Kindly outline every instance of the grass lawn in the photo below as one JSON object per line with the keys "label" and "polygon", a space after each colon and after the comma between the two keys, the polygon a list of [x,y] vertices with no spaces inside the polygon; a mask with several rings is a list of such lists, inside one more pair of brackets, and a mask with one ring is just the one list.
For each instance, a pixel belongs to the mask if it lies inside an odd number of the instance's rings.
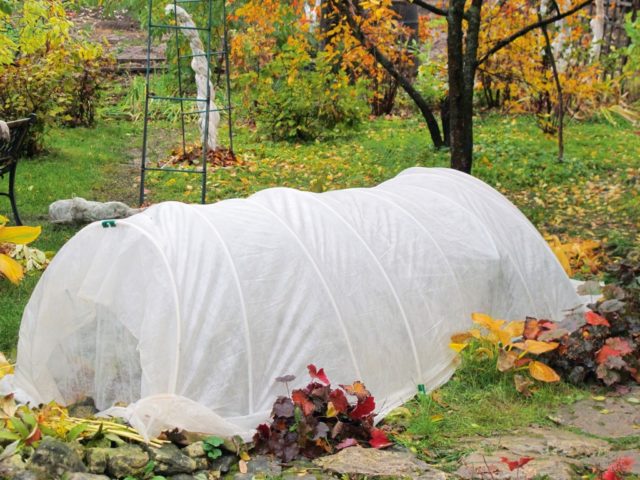
{"label": "grass lawn", "polygon": [[[640,242],[640,135],[629,125],[613,126],[607,123],[570,123],[567,129],[566,161],[558,164],[554,139],[544,137],[530,117],[510,117],[493,115],[477,119],[475,174],[502,192],[520,208],[541,231],[567,237],[596,238],[628,246]],[[247,195],[270,186],[286,186],[315,191],[374,185],[411,166],[447,166],[447,152],[432,149],[424,125],[417,119],[394,118],[369,121],[358,130],[333,136],[321,142],[301,143],[279,143],[262,140],[247,128],[237,127],[235,134],[236,151],[241,161],[238,165],[212,171],[208,178],[208,201]],[[76,227],[53,226],[47,223],[47,205],[58,199],[80,196],[93,200],[121,200],[134,205],[137,200],[138,179],[133,160],[140,155],[141,122],[101,120],[95,128],[57,129],[48,134],[49,153],[33,159],[22,160],[18,166],[17,196],[24,223],[43,225],[43,234],[34,245],[44,250],[57,251],[77,231]],[[17,287],[0,281],[0,351],[10,352],[15,348],[21,313],[39,276],[33,274]],[[155,202],[169,199],[194,202],[199,200],[199,184],[196,176],[150,173],[148,179],[149,199]],[[169,139],[179,137],[166,124],[153,125]],[[9,214],[8,202],[0,200],[0,214]]]}
{"label": "grass lawn", "polygon": [[[477,120],[475,174],[505,194],[545,233],[556,234],[562,238],[595,238],[625,247],[640,244],[640,135],[629,125],[614,126],[603,123],[571,123],[567,129],[566,161],[557,163],[555,141],[542,135],[530,117],[486,116]],[[239,127],[236,132],[236,149],[240,164],[210,172],[208,201],[246,195],[271,186],[286,186],[315,191],[374,185],[411,166],[447,166],[447,152],[432,150],[425,128],[419,120],[394,118],[369,121],[358,130],[312,143],[277,143],[261,140],[247,128]],[[443,388],[430,395],[419,395],[387,420],[404,431],[395,439],[431,462],[450,469],[465,451],[459,439],[476,435],[486,436],[533,424],[550,425],[549,415],[559,406],[587,396],[589,392],[564,384],[544,385],[528,399],[516,393],[512,378],[477,362],[466,362]],[[140,155],[141,123],[102,119],[94,129],[57,129],[48,134],[49,154],[19,163],[17,195],[24,223],[43,225],[43,234],[34,246],[56,252],[80,228],[53,226],[47,223],[47,205],[58,199],[79,196],[94,200],[121,200],[133,205],[137,202],[138,182],[134,160]],[[0,281],[0,350],[14,355],[21,315],[40,274],[30,274],[19,287]],[[149,199],[154,202],[170,199],[190,202],[199,200],[199,177],[150,173],[148,179]],[[153,125],[164,134],[166,146],[171,146],[172,133],[164,123]],[[623,447],[640,448],[640,437],[632,437]],[[9,214],[8,202],[0,201],[0,214]]]}

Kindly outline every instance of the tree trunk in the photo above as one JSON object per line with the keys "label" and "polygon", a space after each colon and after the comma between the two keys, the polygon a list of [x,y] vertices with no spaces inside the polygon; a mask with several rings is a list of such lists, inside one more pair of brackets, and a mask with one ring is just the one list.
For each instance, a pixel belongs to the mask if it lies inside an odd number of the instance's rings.
{"label": "tree trunk", "polygon": [[463,30],[464,0],[450,0],[447,21],[448,32],[447,39],[447,54],[449,97],[449,119],[451,167],[458,170],[465,171],[464,153],[465,129],[463,102],[464,93],[463,58]]}
{"label": "tree trunk", "polygon": [[[451,167],[466,173],[471,173],[473,158],[473,104],[475,77],[477,66],[477,56],[479,39],[481,0],[474,0],[465,15],[464,8],[464,0],[450,0],[449,4],[448,25],[448,69],[449,79],[451,154]],[[466,36],[463,34],[463,18],[466,14],[467,24]]]}
{"label": "tree trunk", "polygon": [[[563,122],[564,118],[564,110],[563,93],[558,71],[549,35],[546,26],[541,27],[541,28],[545,42],[545,51],[551,66],[555,85],[556,87],[558,99],[558,112],[557,116],[558,120],[558,161],[562,163],[564,154]],[[542,14],[538,13],[539,20],[542,20]]]}

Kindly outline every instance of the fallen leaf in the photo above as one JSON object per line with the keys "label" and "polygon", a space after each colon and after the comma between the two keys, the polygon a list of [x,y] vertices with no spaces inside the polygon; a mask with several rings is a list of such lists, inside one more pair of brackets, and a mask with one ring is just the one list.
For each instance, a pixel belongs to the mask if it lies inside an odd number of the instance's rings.
{"label": "fallen leaf", "polygon": [[532,377],[540,381],[547,382],[547,383],[560,381],[560,377],[552,368],[541,362],[537,361],[532,361],[529,365],[529,371]]}
{"label": "fallen leaf", "polygon": [[556,342],[545,342],[534,340],[527,339],[523,342],[513,343],[512,345],[517,348],[526,352],[534,354],[539,354],[554,350],[560,345]]}
{"label": "fallen leaf", "polygon": [[356,446],[358,445],[358,443],[355,439],[351,438],[347,438],[338,444],[336,447],[337,450],[341,450],[345,448]]}
{"label": "fallen leaf", "polygon": [[238,462],[238,464],[239,472],[242,474],[246,474],[248,471],[248,466],[246,461],[242,459]]}
{"label": "fallen leaf", "polygon": [[520,393],[527,397],[531,397],[532,393],[529,388],[533,385],[533,382],[529,379],[521,375],[517,374],[514,377],[514,382],[516,390]]}
{"label": "fallen leaf", "polygon": [[390,441],[385,432],[380,429],[374,428],[371,432],[371,438],[369,442],[372,447],[378,449],[384,448],[393,445],[393,442]]}
{"label": "fallen leaf", "polygon": [[510,460],[505,457],[500,457],[500,461],[508,466],[509,470],[512,471],[518,469],[522,467],[528,463],[534,459],[531,457],[522,457],[517,460],[513,461]]}
{"label": "fallen leaf", "polygon": [[518,354],[513,351],[506,351],[500,348],[497,363],[497,368],[500,372],[504,372],[510,370],[514,367],[515,363],[518,358]]}

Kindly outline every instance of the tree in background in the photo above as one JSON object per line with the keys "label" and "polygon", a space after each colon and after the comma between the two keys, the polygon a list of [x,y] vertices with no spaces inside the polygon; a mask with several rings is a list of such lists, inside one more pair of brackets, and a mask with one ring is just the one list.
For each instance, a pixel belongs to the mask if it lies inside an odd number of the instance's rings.
{"label": "tree in background", "polygon": [[[449,0],[447,9],[439,7],[422,0],[412,0],[415,4],[435,15],[446,19],[448,96],[446,116],[449,127],[451,159],[451,167],[469,173],[472,167],[474,94],[477,70],[495,54],[530,32],[545,27],[574,14],[589,4],[594,0],[583,0],[564,11],[551,14],[527,24],[496,40],[492,44],[480,46],[480,35],[483,18],[482,14],[483,0],[474,0],[465,8],[465,0]],[[380,49],[376,39],[369,37],[362,27],[364,10],[362,6],[364,0],[343,0],[338,2],[340,11],[347,21],[354,34],[360,41],[401,85],[423,113],[436,148],[443,144],[441,134],[433,131],[438,127],[429,105],[424,98],[404,76],[397,70]],[[497,11],[497,15],[504,16],[504,12]],[[499,2],[503,6],[508,2]],[[531,7],[525,4],[524,8]]]}
{"label": "tree in background", "polygon": [[71,126],[93,125],[96,105],[95,100],[101,83],[104,78],[103,68],[109,60],[104,57],[102,46],[91,42],[71,32],[72,23],[66,14],[63,0],[0,0],[0,81],[0,119],[13,119],[25,117],[31,113],[37,113],[36,126],[30,130],[30,137],[25,143],[26,152],[33,154],[42,149],[42,135],[46,126],[59,123]]}

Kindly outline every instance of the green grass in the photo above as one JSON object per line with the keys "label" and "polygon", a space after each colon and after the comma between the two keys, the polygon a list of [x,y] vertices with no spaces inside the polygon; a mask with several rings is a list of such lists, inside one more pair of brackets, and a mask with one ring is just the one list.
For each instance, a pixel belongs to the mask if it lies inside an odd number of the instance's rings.
{"label": "green grass", "polygon": [[528,398],[517,392],[514,386],[512,373],[503,373],[496,370],[496,360],[477,360],[463,354],[463,361],[451,380],[440,389],[428,395],[419,394],[403,408],[391,414],[387,422],[406,430],[395,438],[430,462],[438,462],[444,467],[455,461],[468,450],[477,447],[477,442],[469,439],[502,434],[532,425],[554,425],[549,417],[560,405],[573,403],[585,397],[588,392],[565,383],[553,384],[536,383],[532,396]]}
{"label": "green grass", "polygon": [[[476,159],[474,174],[503,192],[544,232],[567,237],[583,237],[613,240],[627,246],[638,244],[640,209],[640,137],[630,125],[613,126],[605,123],[570,123],[567,128],[566,159],[562,164],[556,162],[556,141],[541,134],[532,118],[490,115],[476,120]],[[285,186],[313,191],[374,185],[411,166],[447,166],[448,152],[433,150],[423,123],[417,118],[372,120],[353,131],[329,133],[322,142],[298,143],[271,142],[260,138],[249,128],[238,126],[235,131],[235,149],[241,161],[238,165],[212,171],[208,177],[208,202],[245,195],[273,186]],[[77,231],[77,227],[56,227],[47,223],[47,205],[58,199],[82,196],[91,200],[121,200],[133,205],[137,202],[138,172],[131,162],[141,154],[141,123],[106,117],[94,129],[54,129],[47,137],[48,153],[37,158],[21,160],[18,169],[17,196],[24,223],[43,225],[43,234],[35,244],[39,249],[57,251]],[[17,287],[0,281],[0,351],[11,351],[15,346],[22,311],[37,281],[36,273]],[[199,176],[180,174],[153,173],[148,176],[149,199],[155,202],[169,199],[196,203],[199,199]],[[150,123],[150,136],[161,157],[180,144],[177,127],[164,121]],[[9,214],[8,202],[0,198],[0,214]]]}

